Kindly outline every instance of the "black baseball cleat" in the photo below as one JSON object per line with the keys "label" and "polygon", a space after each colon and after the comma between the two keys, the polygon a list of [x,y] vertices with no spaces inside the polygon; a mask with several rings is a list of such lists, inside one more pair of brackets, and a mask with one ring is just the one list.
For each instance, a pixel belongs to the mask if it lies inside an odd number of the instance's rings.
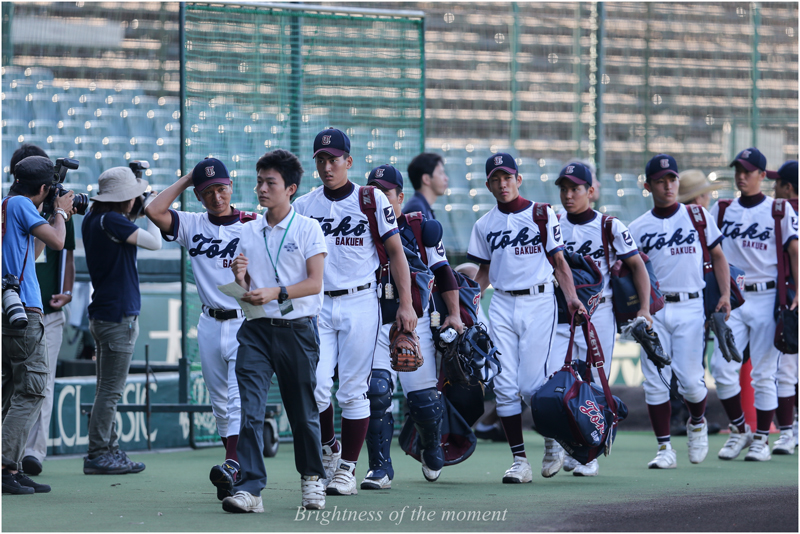
{"label": "black baseball cleat", "polygon": [[17,495],[28,495],[34,493],[34,488],[21,485],[14,474],[4,468],[2,471],[2,494]]}
{"label": "black baseball cleat", "polygon": [[49,493],[51,490],[51,486],[45,484],[41,484],[34,481],[30,478],[29,478],[24,472],[20,471],[13,475],[16,480],[20,486],[34,489],[34,493]]}
{"label": "black baseball cleat", "polygon": [[221,465],[216,465],[212,467],[209,477],[212,483],[217,489],[217,498],[221,501],[228,497],[233,495],[233,488],[239,469],[239,465],[236,461],[228,459]]}
{"label": "black baseball cleat", "polygon": [[25,456],[22,461],[22,469],[26,475],[33,476],[39,475],[42,471],[42,465],[40,461],[35,457],[31,456]]}

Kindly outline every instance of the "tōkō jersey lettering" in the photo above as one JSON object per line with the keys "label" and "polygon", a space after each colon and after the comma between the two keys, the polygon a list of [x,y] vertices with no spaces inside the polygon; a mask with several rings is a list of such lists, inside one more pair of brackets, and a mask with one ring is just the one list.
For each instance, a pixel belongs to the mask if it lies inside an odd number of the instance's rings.
{"label": "t\u014dk\u014d jersey lettering", "polygon": [[468,249],[468,256],[477,263],[490,263],[489,274],[490,282],[494,288],[506,291],[526,289],[536,285],[554,281],[553,269],[546,257],[564,249],[559,222],[551,208],[547,209],[548,216],[547,229],[549,235],[546,241],[547,250],[543,247],[537,224],[533,220],[533,202],[517,213],[503,213],[496,206],[476,222],[473,228]]}
{"label": "t\u014dk\u014d jersey lettering", "polygon": [[667,292],[694,292],[702,290],[705,286],[703,275],[703,253],[700,238],[705,239],[709,249],[719,244],[723,237],[711,215],[702,207],[707,223],[704,236],[699,236],[693,225],[685,205],[680,204],[677,211],[671,217],[663,218],[656,215],[652,210],[645,213],[630,224],[629,228],[633,238],[639,245],[639,250],[649,256],[662,291]]}
{"label": "t\u014dk\u014d jersey lettering", "polygon": [[[777,280],[777,258],[775,224],[772,214],[774,199],[766,197],[757,205],[749,208],[742,206],[738,199],[734,200],[725,211],[720,229],[726,238],[723,244],[723,250],[729,262],[745,271],[746,284],[761,283]],[[785,205],[786,212],[782,220],[781,233],[784,247],[790,240],[797,238],[797,216],[788,201]],[[711,210],[712,219],[717,222],[719,210],[717,204]]]}
{"label": "t\u014dk\u014d jersey lettering", "polygon": [[[360,210],[359,195],[360,186],[354,186],[352,192],[343,198],[336,200],[327,197],[324,193],[324,187],[320,187],[296,200],[292,205],[298,213],[317,220],[324,235],[328,253],[325,260],[324,281],[324,291],[330,291],[353,288],[375,281],[375,272],[379,265],[378,255],[370,231],[367,216]],[[384,241],[398,232],[394,214],[387,198],[381,191],[375,189],[374,194],[377,205],[376,217],[379,233]]]}

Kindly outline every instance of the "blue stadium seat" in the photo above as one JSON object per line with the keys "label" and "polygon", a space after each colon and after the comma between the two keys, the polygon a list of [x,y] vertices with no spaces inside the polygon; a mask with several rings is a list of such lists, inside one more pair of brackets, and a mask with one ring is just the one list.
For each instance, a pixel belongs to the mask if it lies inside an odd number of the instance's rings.
{"label": "blue stadium seat", "polygon": [[25,99],[25,95],[11,92],[4,92],[2,104],[3,108],[3,119],[9,120],[12,119],[25,120],[30,118],[31,114],[30,103]]}

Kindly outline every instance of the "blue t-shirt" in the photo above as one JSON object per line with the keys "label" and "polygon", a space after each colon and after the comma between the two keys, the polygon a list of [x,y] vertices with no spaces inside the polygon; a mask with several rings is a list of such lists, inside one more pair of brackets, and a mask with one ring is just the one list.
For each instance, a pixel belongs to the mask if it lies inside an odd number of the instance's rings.
{"label": "blue t-shirt", "polygon": [[30,198],[23,196],[10,196],[8,200],[5,211],[3,215],[4,233],[2,241],[2,275],[12,274],[21,279],[20,286],[20,296],[24,306],[43,309],[39,285],[35,269],[35,250],[34,237],[31,232],[36,227],[47,222],[40,214]]}
{"label": "blue t-shirt", "polygon": [[[93,287],[92,301],[88,308],[89,318],[112,322],[121,322],[123,316],[139,315],[141,306],[137,265],[137,246],[125,242],[139,227],[121,214],[113,212],[98,215],[90,210],[83,219],[82,230],[87,266]],[[112,240],[108,234],[116,238],[119,243]]]}

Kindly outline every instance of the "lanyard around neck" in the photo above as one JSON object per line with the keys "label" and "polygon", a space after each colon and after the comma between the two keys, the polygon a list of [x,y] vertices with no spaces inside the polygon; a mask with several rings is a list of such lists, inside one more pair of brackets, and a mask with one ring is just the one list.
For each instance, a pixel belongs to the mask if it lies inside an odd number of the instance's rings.
{"label": "lanyard around neck", "polygon": [[[275,261],[272,259],[266,235],[266,228],[264,231],[264,237],[265,247],[267,251],[268,256],[273,267],[275,275],[276,283],[280,284],[280,282],[277,267],[279,260],[280,255],[283,245],[285,238],[288,233],[293,221],[296,213],[293,209],[293,213],[282,238],[277,252]],[[268,217],[265,213],[264,218]]]}

